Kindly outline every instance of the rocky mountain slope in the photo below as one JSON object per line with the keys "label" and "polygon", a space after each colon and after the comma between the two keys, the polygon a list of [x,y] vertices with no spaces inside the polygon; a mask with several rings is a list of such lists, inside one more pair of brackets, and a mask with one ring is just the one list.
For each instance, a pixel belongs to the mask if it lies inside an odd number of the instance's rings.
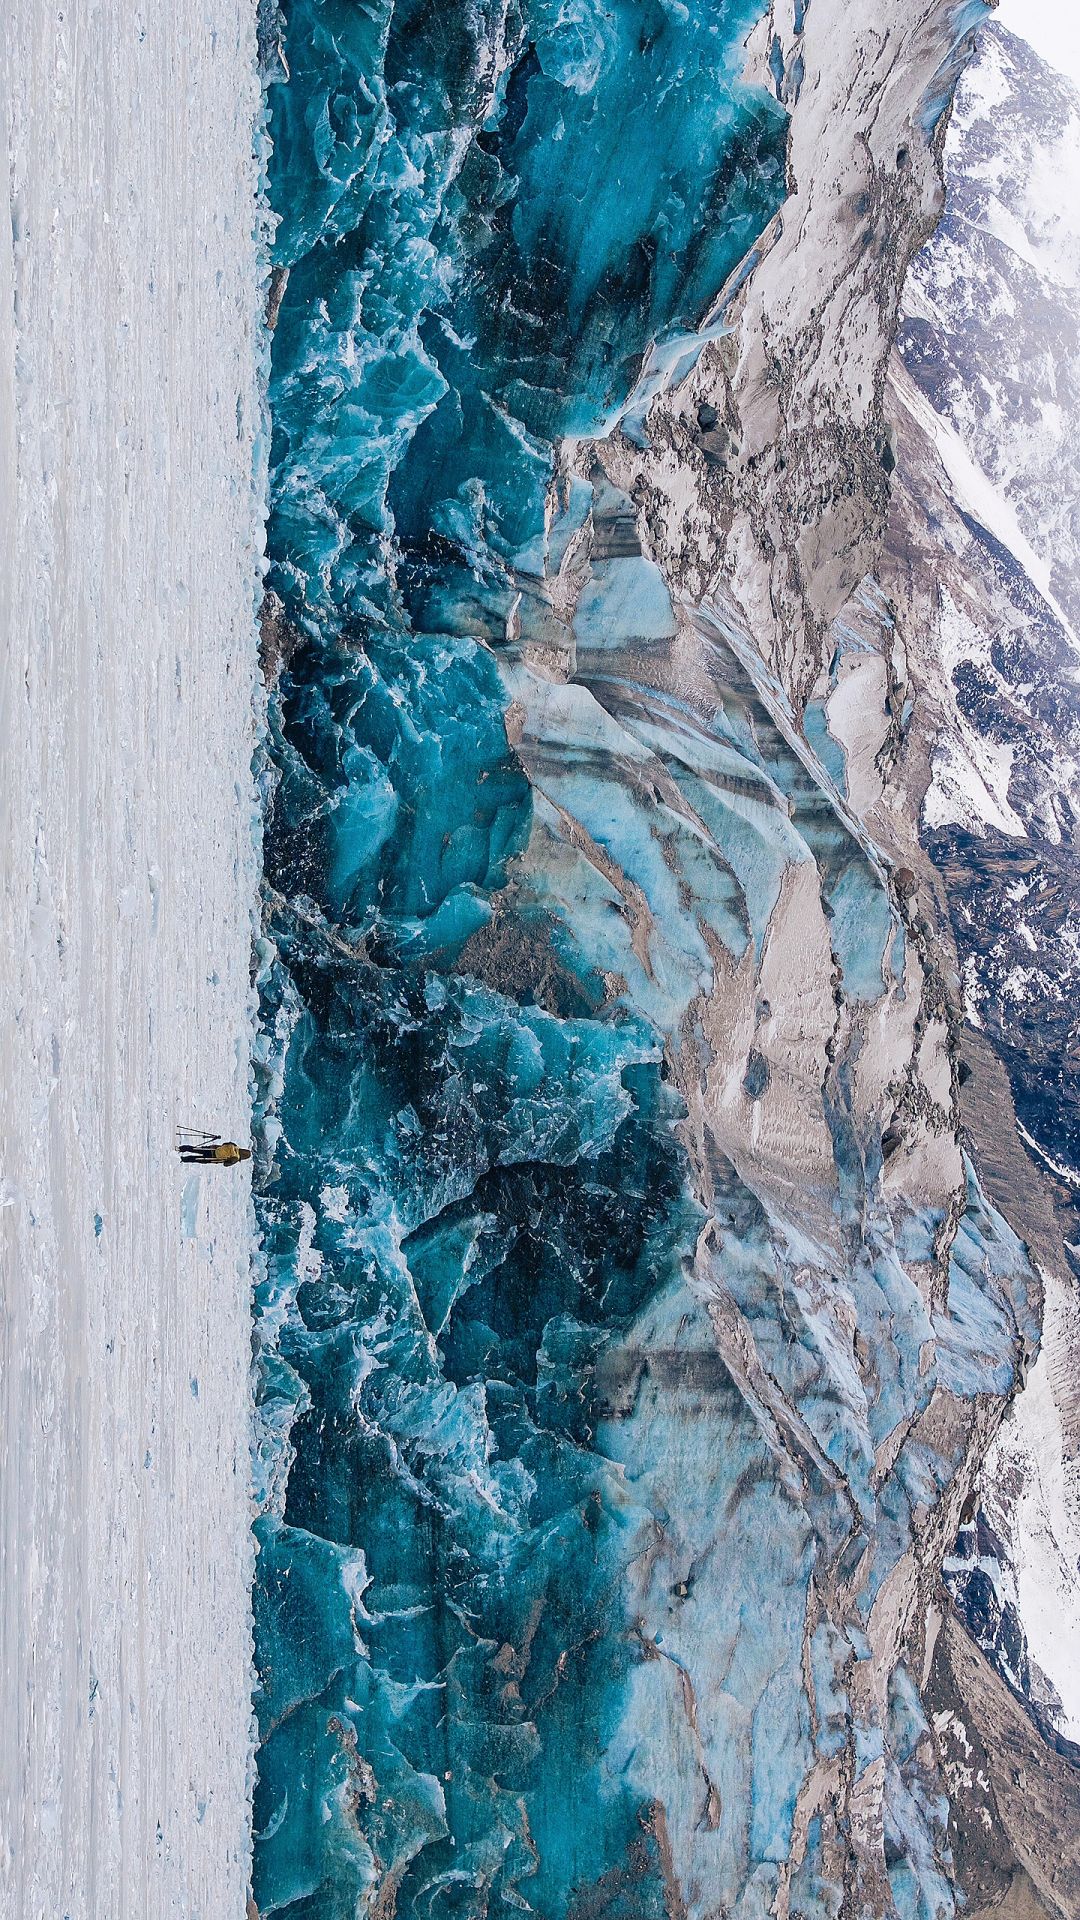
{"label": "rocky mountain slope", "polygon": [[[1075,1371],[1080,1338],[1074,1243],[1076,1242],[1077,428],[1080,424],[1080,216],[1070,187],[1080,149],[1080,98],[1019,40],[992,25],[961,84],[946,149],[950,188],[945,219],[911,272],[900,342],[904,369],[895,369],[896,416],[903,422],[905,486],[898,492],[882,579],[888,590],[907,594],[919,582],[911,608],[940,667],[936,710],[924,715],[932,778],[923,805],[924,841],[947,887],[968,1025],[966,1121],[981,1140],[983,1164],[1038,1257],[1046,1286],[1043,1351],[980,1476],[979,1501],[947,1567],[961,1617],[1026,1715],[1028,1793],[1019,1797],[1004,1768],[990,1765],[998,1805],[968,1825],[960,1866],[986,1891],[1017,1871],[1001,1859],[1001,1827],[1008,1830],[1051,1914],[1075,1911],[1078,1902],[1075,1849],[1047,1861],[1045,1837],[1051,1817],[1035,1784],[1053,1769],[1071,1797],[1063,1831],[1076,1832],[1076,1762],[1080,1759],[1080,1406]],[[1008,1100],[992,1069],[989,1048],[1006,1069],[1027,1165],[1015,1153]],[[993,1717],[1006,1723],[1016,1710],[999,1692]],[[999,1855],[985,1885],[984,1844]],[[974,1654],[950,1662],[970,1679]],[[975,1685],[984,1706],[992,1691],[985,1675]]]}

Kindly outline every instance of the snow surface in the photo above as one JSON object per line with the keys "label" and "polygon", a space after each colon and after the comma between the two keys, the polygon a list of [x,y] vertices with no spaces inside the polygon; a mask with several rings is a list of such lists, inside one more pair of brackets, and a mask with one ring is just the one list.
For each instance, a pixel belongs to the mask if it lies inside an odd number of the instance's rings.
{"label": "snow surface", "polygon": [[[1073,1285],[1045,1275],[1044,1346],[1022,1394],[1017,1397],[987,1459],[982,1480],[987,1513],[1007,1544],[1018,1605],[1031,1656],[1060,1698],[1059,1728],[1069,1739],[1080,1743],[1080,1485],[1063,1420],[1062,1404],[1071,1394],[1071,1374],[1080,1341],[1080,1310]],[[1054,1368],[1066,1372],[1055,1381]]]}
{"label": "snow surface", "polygon": [[1012,838],[1024,835],[1024,825],[1008,802],[1008,792],[1014,754],[1012,746],[987,740],[961,710],[954,677],[958,667],[967,660],[979,660],[985,650],[985,637],[942,588],[937,618],[937,632],[944,675],[942,689],[950,721],[941,731],[932,756],[932,781],[924,800],[923,819],[929,829],[955,823],[980,836],[989,826]]}
{"label": "snow surface", "polygon": [[1074,0],[999,0],[998,20],[1009,30],[1025,39],[1045,60],[1080,86],[1080,18]]}
{"label": "snow surface", "polygon": [[[1003,493],[987,477],[953,425],[933,408],[923,394],[913,387],[905,391],[904,398],[916,420],[935,445],[956,504],[963,511],[967,511],[1011,553],[1046,602],[1080,653],[1080,643],[1051,590],[1049,561],[1038,555],[1023,532],[1014,509]],[[916,309],[917,300],[912,300],[912,310]]]}
{"label": "snow surface", "polygon": [[244,1136],[248,1122],[249,952],[257,866],[250,770],[260,532],[259,284],[253,132],[260,109],[252,7],[243,0],[185,0],[169,8],[11,0],[0,45],[0,119],[7,141],[11,218],[0,219],[0,952],[0,1883],[4,1920],[243,1915],[249,1867],[249,1191],[245,1173],[191,1174],[174,1157],[173,1126],[190,1121]]}

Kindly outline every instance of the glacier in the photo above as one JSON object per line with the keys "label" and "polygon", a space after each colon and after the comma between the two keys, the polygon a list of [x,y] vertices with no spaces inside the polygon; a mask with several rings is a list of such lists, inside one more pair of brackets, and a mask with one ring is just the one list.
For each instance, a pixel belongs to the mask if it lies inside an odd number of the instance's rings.
{"label": "glacier", "polygon": [[264,931],[259,945],[256,1640],[259,1740],[253,1897],[261,1915],[556,1916],[952,1915],[956,1905],[947,1795],[925,1690],[945,1612],[940,1579],[984,1455],[1039,1346],[1041,1281],[1000,1193],[989,1192],[961,1108],[962,1012],[945,919],[907,786],[888,807],[883,786],[914,695],[892,641],[899,614],[876,580],[898,450],[884,397],[906,266],[938,216],[944,120],[983,6],[859,7],[488,0],[465,8],[302,0],[264,14],[275,216],[267,600]]}

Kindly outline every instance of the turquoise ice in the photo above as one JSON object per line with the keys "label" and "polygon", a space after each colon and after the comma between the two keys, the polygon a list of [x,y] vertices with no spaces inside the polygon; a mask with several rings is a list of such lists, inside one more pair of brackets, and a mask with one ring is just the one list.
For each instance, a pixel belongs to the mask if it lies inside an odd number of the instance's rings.
{"label": "turquoise ice", "polygon": [[[271,577],[296,643],[271,697],[261,969],[256,1652],[259,1673],[255,1896],[262,1915],[654,1920],[768,1912],[792,1853],[797,1805],[810,1768],[842,1746],[896,1757],[896,1910],[938,1879],[942,1823],[903,1773],[918,1702],[860,1722],[845,1679],[868,1657],[858,1608],[803,1640],[814,1582],[865,1561],[864,1612],[910,1542],[913,1511],[947,1484],[957,1461],[922,1452],[881,1477],[875,1450],[929,1403],[936,1335],[879,1192],[880,1141],[857,1137],[839,1077],[824,1237],[776,1215],[728,1162],[712,1167],[708,1209],[689,1174],[683,1101],[668,1066],[724,966],[759,962],[786,872],[813,869],[848,1002],[875,1005],[903,946],[879,862],[845,809],[842,778],[747,664],[746,640],[709,616],[718,697],[707,714],[661,686],[648,665],[674,644],[678,619],[662,574],[636,543],[634,503],[602,475],[566,474],[563,439],[599,439],[625,416],[640,441],[650,368],[674,364],[782,200],[785,121],[772,95],[742,81],[743,43],[761,8],[706,0],[475,0],[471,5],[294,0],[285,45],[291,79],[271,93],[280,307],[273,343]],[[1018,1362],[1002,1303],[1022,1262],[973,1185],[942,1344],[953,1392],[993,1391]],[[588,520],[594,543],[572,622],[559,625],[549,585]],[[792,1885],[806,1915],[837,1910],[814,1822]],[[717,1303],[748,1328],[761,1376],[741,1371]],[[853,1359],[847,1315],[874,1354],[872,1391]],[[566,673],[542,678],[529,648],[563,648]]]}

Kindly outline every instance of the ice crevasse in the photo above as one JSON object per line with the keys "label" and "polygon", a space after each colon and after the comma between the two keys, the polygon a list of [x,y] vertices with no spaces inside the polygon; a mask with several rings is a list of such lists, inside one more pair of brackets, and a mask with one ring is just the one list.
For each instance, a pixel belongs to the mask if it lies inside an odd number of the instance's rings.
{"label": "ice crevasse", "polygon": [[784,201],[787,112],[800,77],[776,39],[771,87],[743,77],[759,6],[702,0],[291,1],[270,96],[275,253],[267,657],[272,668],[259,1062],[258,1468],[256,1902],[262,1915],[619,1917],[952,1912],[944,1813],[913,1667],[932,1567],[956,1535],[956,1486],[1036,1340],[1035,1287],[1022,1246],[985,1199],[953,1125],[948,1024],[932,967],[848,798],[843,749],[766,667],[731,592],[689,603],[652,549],[625,449],[650,447],[648,367],[684,379]]}

